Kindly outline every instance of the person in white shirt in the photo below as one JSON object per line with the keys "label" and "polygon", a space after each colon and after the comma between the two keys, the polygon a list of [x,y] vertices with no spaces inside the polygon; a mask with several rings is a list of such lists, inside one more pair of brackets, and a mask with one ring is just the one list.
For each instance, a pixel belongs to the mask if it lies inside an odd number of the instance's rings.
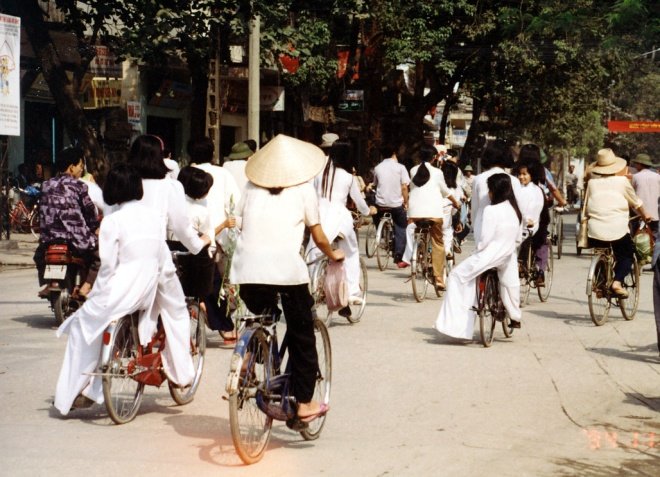
{"label": "person in white shirt", "polygon": [[171,150],[163,146],[163,160],[165,164],[169,171],[168,176],[174,180],[176,180],[178,176],[180,169],[178,162],[173,159]]}
{"label": "person in white shirt", "polygon": [[443,220],[445,216],[444,203],[445,198],[455,205],[459,202],[453,197],[445,182],[442,171],[430,165],[435,153],[433,146],[423,144],[419,151],[420,164],[411,169],[412,180],[410,188],[408,216],[410,223],[406,230],[407,239],[405,251],[402,260],[403,266],[399,265],[399,269],[409,265],[412,258],[412,252],[414,237],[414,232],[416,228],[415,222],[422,220],[428,220],[432,222],[431,231],[431,246],[432,262],[435,280],[435,286],[444,291],[445,286],[444,279],[444,271],[446,260],[445,244],[443,240]]}
{"label": "person in white shirt", "polygon": [[394,143],[386,143],[381,146],[381,153],[383,160],[375,167],[373,185],[376,189],[375,202],[378,212],[374,217],[374,222],[377,227],[383,214],[388,211],[391,213],[394,224],[394,260],[398,266],[406,266],[401,262],[405,250],[407,218],[406,211],[408,204],[408,186],[410,182],[410,177],[405,167],[398,162],[397,153],[400,144]]}
{"label": "person in white shirt", "polygon": [[654,234],[658,233],[659,216],[657,207],[660,197],[660,174],[655,170],[656,166],[652,161],[649,155],[644,153],[639,153],[632,162],[634,163],[638,171],[632,178],[632,184],[638,197],[642,200],[645,209],[649,214],[651,218],[649,225]]}
{"label": "person in white shirt", "polygon": [[210,138],[206,138],[190,141],[188,145],[188,151],[192,165],[210,174],[213,178],[213,184],[207,196],[207,202],[210,218],[211,226],[215,231],[215,241],[219,246],[216,252],[216,261],[218,265],[214,278],[214,288],[212,293],[205,298],[204,302],[206,306],[209,327],[219,332],[226,344],[231,345],[236,341],[236,334],[233,321],[226,311],[227,300],[218,298],[222,284],[224,272],[224,256],[221,248],[229,248],[229,237],[226,233],[232,220],[233,210],[240,201],[241,193],[238,186],[231,173],[226,169],[212,163],[214,151],[214,145]]}
{"label": "person in white shirt", "polygon": [[[353,227],[353,216],[346,206],[348,197],[355,203],[357,208],[362,215],[372,215],[376,213],[376,208],[368,206],[360,193],[357,181],[351,173],[353,163],[350,143],[336,140],[330,148],[328,161],[323,171],[315,177],[313,183],[319,199],[319,207],[321,223],[324,233],[331,242],[341,235],[338,246],[344,251],[346,257],[344,263],[349,293],[349,304],[360,305],[362,300],[359,282],[360,268],[358,244],[357,236]],[[310,242],[308,248],[310,262],[314,260],[321,252]],[[350,313],[350,310],[344,310],[343,313]]]}
{"label": "person in white shirt", "polygon": [[230,153],[226,158],[222,167],[230,172],[240,190],[243,191],[247,184],[248,180],[245,174],[245,168],[248,158],[254,153],[252,151],[246,142],[240,142],[233,145]]}
{"label": "person in white shirt", "polygon": [[328,412],[327,404],[312,401],[318,370],[318,357],[316,351],[313,312],[313,301],[308,288],[309,276],[306,264],[300,252],[305,226],[309,227],[312,238],[323,253],[333,260],[342,260],[345,254],[340,250],[333,250],[320,224],[317,197],[310,180],[322,170],[326,162],[325,153],[315,145],[280,134],[253,155],[245,168],[249,182],[236,212],[241,218],[241,232],[238,237],[230,274],[231,283],[240,284],[240,296],[250,311],[257,314],[278,312],[278,295],[287,321],[286,336],[291,367],[292,393],[298,405],[297,415],[300,420],[308,422]]}
{"label": "person in white shirt", "polygon": [[[491,175],[508,172],[504,169],[513,167],[513,158],[510,149],[504,141],[498,140],[487,145],[482,157],[481,164],[487,170],[476,176],[473,183],[473,187],[471,203],[471,211],[474,239],[477,244],[481,240],[482,226],[482,217],[485,207],[491,203],[488,192],[487,180]],[[511,175],[511,180],[514,193],[517,199],[521,186],[518,178]]]}

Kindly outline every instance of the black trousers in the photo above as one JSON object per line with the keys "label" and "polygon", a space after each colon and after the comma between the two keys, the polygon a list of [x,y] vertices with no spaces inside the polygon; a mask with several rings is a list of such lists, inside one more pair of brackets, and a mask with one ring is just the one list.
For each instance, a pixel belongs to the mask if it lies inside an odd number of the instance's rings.
{"label": "black trousers", "polygon": [[657,259],[654,267],[653,290],[653,305],[657,335],[658,350],[660,351],[660,259]]}
{"label": "black trousers", "polygon": [[276,296],[280,295],[287,326],[286,337],[291,366],[292,386],[292,393],[298,402],[306,403],[312,400],[318,369],[318,360],[314,330],[314,324],[312,310],[313,300],[309,292],[307,284],[293,285],[240,284],[240,296],[250,311],[256,314],[272,313],[278,309]]}
{"label": "black trousers", "polygon": [[597,248],[606,248],[611,244],[615,259],[614,276],[614,280],[622,282],[627,275],[631,272],[634,261],[634,255],[635,251],[631,236],[627,233],[622,237],[616,240],[610,242],[589,238],[590,245]]}

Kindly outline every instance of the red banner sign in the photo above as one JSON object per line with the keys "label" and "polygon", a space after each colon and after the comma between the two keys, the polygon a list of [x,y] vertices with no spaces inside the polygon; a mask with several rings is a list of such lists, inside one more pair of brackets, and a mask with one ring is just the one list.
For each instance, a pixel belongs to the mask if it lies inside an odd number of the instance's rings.
{"label": "red banner sign", "polygon": [[656,133],[660,132],[660,121],[608,121],[608,129],[610,132],[621,133]]}

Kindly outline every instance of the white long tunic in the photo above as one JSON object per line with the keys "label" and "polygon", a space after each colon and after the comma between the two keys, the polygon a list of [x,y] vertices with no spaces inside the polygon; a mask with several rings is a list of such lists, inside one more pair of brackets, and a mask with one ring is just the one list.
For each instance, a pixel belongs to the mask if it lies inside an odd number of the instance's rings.
{"label": "white long tunic", "polygon": [[499,204],[486,206],[483,212],[483,233],[474,253],[452,270],[448,278],[446,294],[434,327],[443,334],[459,338],[473,339],[475,313],[471,308],[476,305],[476,280],[479,275],[491,268],[497,268],[500,281],[500,293],[504,304],[511,318],[519,321],[521,317],[519,306],[519,295],[520,289],[516,249],[516,241],[520,234],[521,228],[517,215],[507,200]]}
{"label": "white long tunic", "polygon": [[225,168],[208,163],[196,164],[194,166],[210,174],[213,178],[213,184],[206,198],[208,203],[211,226],[214,228],[217,227],[226,219],[230,212],[230,202],[237,206],[241,197],[241,192],[232,174]]}
{"label": "white long tunic", "polygon": [[545,197],[542,188],[531,182],[521,188],[519,195],[520,201],[518,202],[519,208],[523,218],[523,227],[526,227],[530,223],[532,224],[531,235],[533,235],[538,231],[539,225],[540,215],[543,209]]}
{"label": "white long tunic", "polygon": [[[504,173],[508,174],[505,170],[499,167],[494,167],[474,177],[471,203],[471,212],[475,243],[479,242],[482,229],[482,221],[483,211],[491,202],[488,193],[487,179],[491,176],[498,173]],[[521,187],[519,179],[509,174],[512,184],[513,190],[519,204],[520,203],[519,194]]]}
{"label": "white long tunic", "polygon": [[[347,199],[349,195],[362,215],[369,215],[369,208],[361,194],[355,177],[346,171],[331,164],[328,173],[325,191],[323,185],[323,172],[315,177],[313,183],[319,199],[319,205],[320,223],[325,234],[331,242],[340,235],[344,238],[339,241],[339,248],[343,250],[345,254],[344,264],[350,296],[360,295],[359,280],[359,273],[360,269],[358,243],[353,226],[353,218],[346,206]],[[309,261],[313,261],[323,253],[315,245],[310,239],[306,256]],[[314,269],[314,265],[310,271],[310,276]]]}
{"label": "white long tunic", "polygon": [[[412,181],[410,183],[410,189],[408,213],[409,218],[444,218],[443,204],[444,205],[443,199],[452,194],[446,184],[442,171],[426,163],[430,177],[428,181],[420,187],[414,185]],[[421,164],[412,168],[409,175],[414,178]]]}
{"label": "white long tunic", "polygon": [[56,389],[55,405],[64,415],[68,412],[76,396],[85,388],[85,395],[98,402],[103,402],[99,378],[86,375],[96,369],[100,355],[102,332],[112,321],[139,310],[147,314],[153,305],[158,283],[161,250],[164,246],[161,220],[140,202],[133,201],[121,205],[117,211],[105,217],[101,224],[99,238],[99,251],[101,266],[93,288],[83,306],[60,326],[56,334],[69,333],[65,356]]}

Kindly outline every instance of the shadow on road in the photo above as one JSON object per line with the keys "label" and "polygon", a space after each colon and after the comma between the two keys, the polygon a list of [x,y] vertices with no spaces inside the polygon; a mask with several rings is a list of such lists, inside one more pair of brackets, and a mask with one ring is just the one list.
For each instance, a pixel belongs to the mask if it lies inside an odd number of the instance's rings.
{"label": "shadow on road", "polygon": [[48,315],[31,315],[11,318],[11,320],[17,322],[25,324],[30,328],[41,329],[56,329],[57,325],[53,314],[52,313]]}
{"label": "shadow on road", "polygon": [[[634,347],[628,351],[612,348],[585,348],[588,350],[602,355],[643,362],[651,364],[660,364],[660,358],[657,354],[657,346],[654,342],[650,344],[643,346]],[[652,355],[644,354],[639,353],[652,353]]]}
{"label": "shadow on road", "polygon": [[625,460],[614,465],[609,465],[606,463],[598,463],[573,460],[574,459],[559,459],[554,461],[554,464],[562,468],[558,471],[550,475],[561,477],[618,477],[627,475],[630,476],[650,476],[657,475],[658,467],[658,460],[657,456],[651,456],[646,459],[631,459]]}

